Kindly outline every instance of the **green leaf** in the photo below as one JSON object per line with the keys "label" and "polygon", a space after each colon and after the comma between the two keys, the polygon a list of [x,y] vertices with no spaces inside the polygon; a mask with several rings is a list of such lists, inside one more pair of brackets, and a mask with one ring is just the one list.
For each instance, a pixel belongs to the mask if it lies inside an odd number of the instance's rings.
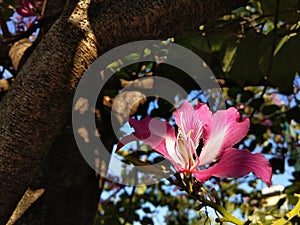
{"label": "green leaf", "polygon": [[272,71],[270,75],[270,80],[274,86],[277,86],[282,92],[289,93],[293,93],[293,83],[296,72],[300,72],[299,55],[300,43],[300,39],[299,34],[289,39],[278,51],[274,57],[273,62],[273,66]]}
{"label": "green leaf", "polygon": [[207,36],[206,36],[209,43],[210,47],[212,51],[220,51],[223,43],[224,43],[224,41],[230,37],[230,32],[220,32],[218,33],[208,33]]}
{"label": "green leaf", "polygon": [[225,72],[229,72],[231,69],[237,55],[238,45],[238,39],[236,38],[231,38],[224,42],[223,45],[226,48],[221,50],[221,55],[223,55],[222,66],[223,71]]}
{"label": "green leaf", "polygon": [[194,33],[189,33],[175,38],[176,43],[181,45],[193,51],[197,54],[198,54],[201,52],[211,53],[212,52],[210,47],[208,44],[207,39],[204,35],[203,37],[200,32],[192,32]]}
{"label": "green leaf", "polygon": [[180,36],[175,39],[177,44],[179,44],[189,49],[195,53],[203,59],[209,66],[214,65],[214,70],[218,69],[220,68],[216,68],[216,65],[215,65],[218,60],[218,56],[217,56],[215,51],[219,50],[223,41],[226,39],[226,35],[216,34],[208,34],[203,36],[200,31],[195,33],[190,33],[183,36]]}
{"label": "green leaf", "polygon": [[278,52],[283,46],[291,37],[290,35],[285,35],[279,42],[277,45],[273,55],[276,55]]}
{"label": "green leaf", "polygon": [[240,8],[233,10],[232,13],[236,14],[238,16],[245,17],[246,16],[250,16],[250,12],[244,7],[240,7]]}
{"label": "green leaf", "polygon": [[259,66],[259,59],[258,48],[264,36],[258,34],[254,32],[248,32],[244,38],[239,39],[234,42],[228,43],[224,42],[223,45],[227,48],[223,52],[223,70],[231,81],[241,86],[250,85],[257,85],[263,79],[263,75],[262,71]]}
{"label": "green leaf", "polygon": [[260,1],[258,0],[252,0],[251,3],[253,6],[257,11],[261,16],[263,13],[262,9],[262,5]]}

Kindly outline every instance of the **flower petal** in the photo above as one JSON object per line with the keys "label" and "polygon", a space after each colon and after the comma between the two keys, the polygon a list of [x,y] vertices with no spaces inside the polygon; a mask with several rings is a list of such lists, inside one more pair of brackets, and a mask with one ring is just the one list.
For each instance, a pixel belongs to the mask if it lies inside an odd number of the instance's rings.
{"label": "flower petal", "polygon": [[[179,108],[177,108],[173,115],[174,115],[176,124],[177,124],[179,128],[183,129],[187,133],[192,129],[195,127],[193,125],[194,119],[193,115],[195,110],[194,109],[192,105],[187,101],[183,101]],[[183,120],[185,121],[182,121]],[[181,126],[182,125],[184,126]]]}
{"label": "flower petal", "polygon": [[207,181],[212,176],[218,177],[235,178],[242,177],[246,175],[252,171],[257,177],[261,179],[269,186],[271,181],[272,175],[272,169],[269,162],[261,153],[253,154],[249,151],[245,149],[246,150],[239,150],[232,148],[230,148],[225,150],[221,159],[221,160],[211,167],[207,169],[202,170],[193,172],[194,176],[198,181],[203,182]]}
{"label": "flower petal", "polygon": [[136,131],[129,135],[122,138],[118,144],[117,149],[118,150],[130,142],[138,140],[142,140],[146,144],[150,145],[153,149],[167,158],[170,159],[170,156],[167,149],[175,149],[176,140],[174,128],[168,123],[157,119],[152,118],[148,116],[140,120],[136,120],[129,117],[129,123]]}
{"label": "flower petal", "polygon": [[188,101],[184,101],[181,105],[174,113],[175,121],[179,128],[180,139],[181,138],[187,140],[189,137],[192,141],[193,146],[189,147],[188,150],[193,151],[188,154],[192,155],[196,155],[196,149],[202,136],[203,128],[203,123],[204,119],[201,119],[200,114],[205,112],[206,114],[207,108],[210,113],[209,109],[203,105],[205,107],[199,107],[199,109],[194,110],[193,106]]}
{"label": "flower petal", "polygon": [[207,104],[202,103],[198,103],[196,107],[196,112],[197,116],[196,117],[202,121],[203,131],[203,137],[204,144],[207,140],[207,139],[209,136],[211,129],[212,113],[207,105]]}
{"label": "flower petal", "polygon": [[249,118],[244,118],[240,122],[240,115],[236,108],[232,107],[226,110],[220,110],[213,114],[211,122],[210,130],[205,130],[204,126],[204,146],[201,153],[200,158],[201,165],[213,162],[213,161],[221,157],[225,149],[231,147],[237,143],[245,137],[249,129],[250,123]]}

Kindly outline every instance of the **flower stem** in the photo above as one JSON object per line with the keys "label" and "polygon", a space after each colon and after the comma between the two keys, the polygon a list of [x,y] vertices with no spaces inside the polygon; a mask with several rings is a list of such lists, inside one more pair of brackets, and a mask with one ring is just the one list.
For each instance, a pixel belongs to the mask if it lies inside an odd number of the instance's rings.
{"label": "flower stem", "polygon": [[295,197],[298,197],[298,201],[295,207],[282,218],[278,220],[273,222],[272,225],[282,225],[286,224],[294,217],[298,215],[300,215],[300,194],[294,194]]}
{"label": "flower stem", "polygon": [[240,220],[237,218],[233,216],[222,206],[211,201],[203,198],[202,196],[196,195],[191,196],[195,199],[200,201],[201,202],[205,203],[205,205],[210,207],[214,209],[220,213],[223,216],[222,221],[223,222],[229,222],[233,223],[237,225],[241,225],[245,224],[245,222]]}
{"label": "flower stem", "polygon": [[237,225],[244,225],[245,223],[246,222],[242,221],[235,217],[231,214],[222,206],[208,199],[206,199],[202,196],[197,193],[193,193],[192,182],[190,177],[188,177],[184,176],[184,184],[181,180],[180,185],[183,189],[184,189],[186,193],[190,195],[193,199],[197,200],[212,208],[219,212],[223,217],[221,220],[223,221],[221,222],[229,222],[233,223]]}
{"label": "flower stem", "polygon": [[214,209],[220,213],[223,217],[220,222],[230,222],[237,225],[243,225],[246,223],[245,222],[233,216],[222,206],[221,205],[210,200],[205,198],[197,193],[193,192],[192,181],[190,177],[186,177],[185,175],[183,181],[178,173],[176,173],[175,176],[177,181],[175,182],[174,180],[170,180],[173,184],[177,185],[183,189],[186,193],[194,199],[199,201],[205,205],[210,207]]}

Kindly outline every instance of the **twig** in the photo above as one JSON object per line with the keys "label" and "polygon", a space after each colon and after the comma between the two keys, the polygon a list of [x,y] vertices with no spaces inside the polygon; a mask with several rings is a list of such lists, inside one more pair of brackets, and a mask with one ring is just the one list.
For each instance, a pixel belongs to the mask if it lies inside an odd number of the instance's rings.
{"label": "twig", "polygon": [[210,207],[214,209],[220,213],[223,217],[224,218],[219,219],[221,223],[222,222],[229,222],[233,223],[237,225],[243,225],[244,223],[244,222],[233,216],[222,206],[211,201],[207,199],[205,199],[201,196],[199,195],[191,194],[191,198],[192,197],[196,200],[200,201],[201,202],[205,202],[205,205]]}
{"label": "twig", "polygon": [[129,197],[129,203],[127,207],[126,213],[124,217],[124,220],[123,225],[125,225],[127,221],[127,219],[129,216],[132,203],[132,201],[136,188],[136,186],[133,186],[131,193]]}
{"label": "twig", "polygon": [[109,202],[111,198],[117,195],[123,188],[123,186],[120,186],[118,189],[113,192],[110,196],[106,198],[107,199],[102,202],[99,203],[104,204],[105,204]]}

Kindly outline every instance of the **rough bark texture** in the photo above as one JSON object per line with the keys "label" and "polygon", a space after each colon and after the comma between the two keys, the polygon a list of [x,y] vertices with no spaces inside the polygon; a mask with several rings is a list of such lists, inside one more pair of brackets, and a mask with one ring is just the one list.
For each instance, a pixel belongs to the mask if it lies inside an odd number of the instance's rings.
{"label": "rough bark texture", "polygon": [[[218,17],[243,4],[243,0],[232,0],[228,1],[218,0],[134,0],[95,1],[81,0],[67,2],[60,17],[37,46],[20,71],[10,91],[0,103],[0,191],[0,225],[5,224],[23,194],[39,169],[55,139],[64,125],[67,118],[70,114],[73,95],[81,76],[90,65],[99,55],[112,48],[121,44],[136,40],[147,39],[159,39],[171,36],[187,30],[195,29],[202,23],[212,18]],[[68,224],[66,223],[58,223],[52,224]]]}
{"label": "rough bark texture", "polygon": [[45,190],[44,194],[35,202],[32,205],[14,225],[52,225],[56,224],[69,225],[77,225],[92,224],[96,213],[99,195],[98,180],[92,168],[90,168],[81,155],[77,147],[71,128],[68,128],[55,142],[48,154],[39,174],[35,179],[31,185],[31,189],[36,190],[42,188],[46,189]]}

